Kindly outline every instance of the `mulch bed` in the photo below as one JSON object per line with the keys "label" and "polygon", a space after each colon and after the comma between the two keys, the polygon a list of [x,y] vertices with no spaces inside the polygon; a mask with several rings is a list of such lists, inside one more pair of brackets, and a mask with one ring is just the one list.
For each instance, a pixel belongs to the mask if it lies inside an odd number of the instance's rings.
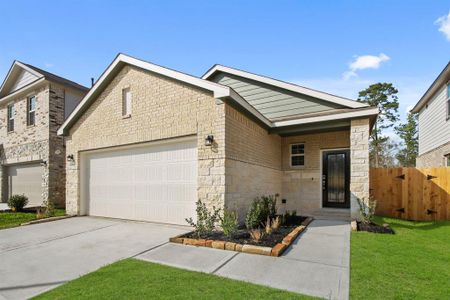
{"label": "mulch bed", "polygon": [[375,233],[392,234],[396,233],[386,224],[388,226],[381,226],[372,222],[368,223],[361,222],[357,222],[357,227],[358,231],[365,231]]}
{"label": "mulch bed", "polygon": [[291,216],[284,226],[280,226],[279,230],[269,235],[264,235],[260,242],[257,243],[252,240],[246,228],[240,228],[236,234],[233,238],[229,238],[224,235],[223,232],[214,232],[208,235],[203,235],[199,237],[195,232],[191,232],[179,237],[184,238],[201,239],[231,242],[239,244],[244,244],[269,247],[272,247],[279,243],[281,243],[284,237],[290,233],[293,229],[302,224],[306,217],[300,216]]}

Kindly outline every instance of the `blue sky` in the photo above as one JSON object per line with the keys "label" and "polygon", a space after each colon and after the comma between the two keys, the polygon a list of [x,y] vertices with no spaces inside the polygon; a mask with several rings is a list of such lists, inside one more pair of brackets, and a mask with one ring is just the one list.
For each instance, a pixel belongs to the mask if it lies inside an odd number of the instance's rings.
{"label": "blue sky", "polygon": [[89,86],[90,77],[98,78],[119,51],[162,65],[199,76],[215,63],[219,63],[356,99],[358,91],[377,81],[393,82],[400,91],[400,112],[403,118],[407,107],[415,103],[450,59],[450,5],[449,1],[397,1],[148,1],[5,1],[0,3],[0,76],[4,77],[15,58]]}

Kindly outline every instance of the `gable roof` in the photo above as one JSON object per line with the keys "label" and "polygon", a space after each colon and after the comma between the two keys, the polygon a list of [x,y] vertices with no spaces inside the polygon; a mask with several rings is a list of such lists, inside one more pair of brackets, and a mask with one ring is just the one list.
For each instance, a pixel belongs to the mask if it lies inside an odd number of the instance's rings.
{"label": "gable roof", "polygon": [[246,109],[253,114],[269,127],[271,123],[252,107],[248,105],[244,99],[230,88],[226,86],[177,71],[164,67],[142,60],[120,53],[119,53],[113,61],[103,73],[80,103],[62,125],[58,131],[58,134],[65,135],[70,128],[101,92],[106,85],[111,81],[121,68],[125,65],[130,65],[180,81],[212,92],[214,97],[218,99],[231,98]]}
{"label": "gable roof", "polygon": [[449,83],[450,79],[450,60],[445,67],[434,81],[411,111],[411,112],[416,113],[420,112],[420,111],[431,99],[436,92],[440,89],[442,85]]}
{"label": "gable roof", "polygon": [[221,72],[234,75],[240,77],[258,82],[271,86],[307,96],[337,105],[340,105],[349,108],[359,108],[368,107],[368,105],[363,103],[358,102],[353,100],[323,92],[308,88],[291,83],[256,74],[241,70],[217,64],[216,64],[207,71],[202,77],[204,79],[211,80],[216,74]]}
{"label": "gable roof", "polygon": [[[232,88],[206,79],[213,74],[209,72],[200,78],[161,66],[142,60],[120,53],[119,53],[113,61],[102,74],[90,90],[58,130],[58,135],[66,135],[71,127],[86,110],[89,106],[125,65],[129,65],[189,84],[213,93],[214,98],[232,102],[237,104],[263,124],[268,128],[273,128],[322,121],[335,118],[340,119],[347,119],[359,117],[376,117],[378,113],[378,109],[358,102],[313,90],[308,89],[291,84],[264,77],[262,80],[269,82],[275,81],[281,87],[287,87],[292,90],[308,90],[309,96],[314,95],[316,97],[321,96],[326,98],[335,105],[341,105],[345,107],[334,111],[339,113],[331,117],[318,115],[302,115],[303,118],[299,117],[281,122],[277,119],[271,120],[252,105],[241,95]],[[331,110],[328,115],[334,115]]]}
{"label": "gable roof", "polygon": [[[15,60],[11,66],[0,88],[0,99],[9,96],[18,92],[33,85],[41,82],[47,80],[62,84],[66,86],[69,86],[79,90],[86,91],[88,90],[88,88],[77,83],[69,80],[62,77],[25,63]],[[17,80],[21,80],[21,84],[17,86]]]}

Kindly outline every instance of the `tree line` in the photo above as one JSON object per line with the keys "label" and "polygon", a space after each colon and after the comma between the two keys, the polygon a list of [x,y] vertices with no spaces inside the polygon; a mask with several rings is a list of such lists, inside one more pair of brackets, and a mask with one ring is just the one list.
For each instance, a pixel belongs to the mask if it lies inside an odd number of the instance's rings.
{"label": "tree line", "polygon": [[[406,122],[400,123],[400,119],[398,111],[399,106],[398,91],[391,83],[383,83],[371,84],[369,87],[359,92],[358,101],[378,108],[381,111],[371,131],[369,148],[370,152],[370,167],[392,167],[397,166],[410,167],[414,167],[418,152],[418,139],[417,114],[413,114],[412,112],[408,112]],[[399,138],[399,142],[394,140],[385,133],[392,128]]]}

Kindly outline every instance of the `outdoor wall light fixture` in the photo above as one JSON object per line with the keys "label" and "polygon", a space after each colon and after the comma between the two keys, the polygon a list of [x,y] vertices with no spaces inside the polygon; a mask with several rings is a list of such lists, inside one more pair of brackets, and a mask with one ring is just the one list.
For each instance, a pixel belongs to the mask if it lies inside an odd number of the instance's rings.
{"label": "outdoor wall light fixture", "polygon": [[67,156],[67,161],[69,162],[73,162],[74,160],[74,155],[72,154],[68,155]]}
{"label": "outdoor wall light fixture", "polygon": [[214,140],[214,136],[212,135],[208,135],[205,139],[205,146],[211,146],[213,144]]}

